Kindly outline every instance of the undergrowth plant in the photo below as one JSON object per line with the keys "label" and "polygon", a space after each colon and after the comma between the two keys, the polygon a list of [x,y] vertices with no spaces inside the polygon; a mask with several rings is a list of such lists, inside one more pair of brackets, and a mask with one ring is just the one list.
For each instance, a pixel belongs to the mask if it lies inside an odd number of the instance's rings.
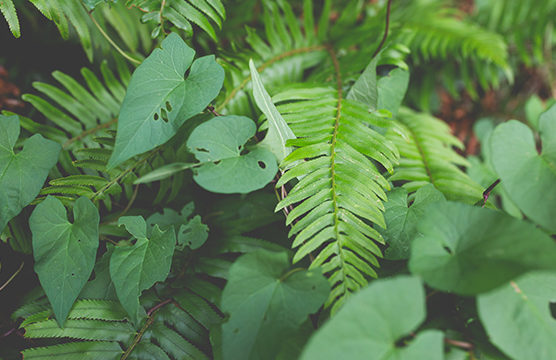
{"label": "undergrowth plant", "polygon": [[[438,83],[454,94],[464,90],[476,98],[481,91],[509,84],[521,64],[544,63],[552,52],[551,38],[526,42],[530,34],[553,33],[548,13],[502,0],[495,5],[477,0],[478,13],[466,13],[445,1],[272,1],[222,2],[218,0],[46,0],[29,2],[56,25],[65,39],[78,39],[91,62],[77,78],[55,70],[50,81],[33,83],[34,92],[21,96],[33,110],[22,115],[4,111],[0,116],[0,231],[7,250],[29,256],[0,289],[6,291],[23,266],[33,267],[38,279],[25,294],[10,295],[10,320],[3,323],[1,358],[42,359],[556,359],[555,283],[556,279],[556,106],[546,106],[537,98],[527,105],[528,122],[483,120],[474,127],[481,144],[481,154],[466,158],[463,144],[443,121],[426,112]],[[0,8],[15,38],[21,35],[18,10],[29,5],[24,1],[3,0]],[[527,33],[507,24],[537,22]]]}

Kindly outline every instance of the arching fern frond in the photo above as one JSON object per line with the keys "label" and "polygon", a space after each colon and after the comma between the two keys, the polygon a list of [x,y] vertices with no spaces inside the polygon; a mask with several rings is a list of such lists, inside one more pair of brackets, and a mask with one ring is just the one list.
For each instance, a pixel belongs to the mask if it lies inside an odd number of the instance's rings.
{"label": "arching fern frond", "polygon": [[402,185],[411,193],[428,184],[432,184],[445,195],[448,199],[461,201],[469,203],[475,203],[482,198],[483,189],[458,167],[468,167],[468,161],[457,153],[452,147],[463,148],[463,144],[451,134],[448,125],[444,122],[425,113],[418,113],[402,107],[399,112],[397,120],[399,126],[391,129],[386,133],[386,137],[396,145],[400,153],[400,161],[393,174],[388,180],[406,182]]}
{"label": "arching fern frond", "polygon": [[385,191],[391,187],[381,173],[382,167],[391,172],[398,159],[398,152],[394,144],[373,129],[388,127],[389,121],[368,112],[362,104],[341,98],[341,93],[331,88],[292,89],[276,96],[277,107],[297,137],[287,143],[296,148],[280,165],[288,169],[278,182],[277,186],[299,179],[288,194],[277,206],[277,210],[295,206],[288,214],[286,224],[291,225],[290,236],[296,235],[292,247],[298,249],[292,261],[298,261],[308,256],[312,259],[311,268],[320,266],[328,277],[332,288],[330,296],[325,306],[332,306],[332,312],[336,311],[351,293],[366,285],[369,279],[377,276],[373,267],[379,267],[377,259],[383,255],[377,244],[385,243],[380,234],[373,228],[374,224],[385,228],[383,213],[386,196]]}

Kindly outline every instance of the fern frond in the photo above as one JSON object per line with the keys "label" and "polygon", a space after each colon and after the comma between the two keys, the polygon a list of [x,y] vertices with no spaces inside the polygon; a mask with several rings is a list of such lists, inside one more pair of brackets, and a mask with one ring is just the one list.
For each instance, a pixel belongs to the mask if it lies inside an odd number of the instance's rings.
{"label": "fern frond", "polygon": [[19,38],[21,34],[20,29],[19,20],[17,14],[16,9],[12,0],[5,0],[0,3],[0,11],[4,17],[8,24],[10,30],[14,36],[14,37]]}
{"label": "fern frond", "polygon": [[413,192],[427,184],[432,184],[445,195],[448,199],[461,201],[473,204],[482,198],[483,189],[459,168],[469,166],[466,159],[454,151],[453,147],[462,149],[463,145],[458,139],[451,135],[448,125],[442,121],[427,114],[415,112],[407,108],[401,108],[397,119],[399,127],[390,129],[385,136],[396,145],[400,152],[400,161],[389,181],[405,181],[403,185],[409,192]]}
{"label": "fern frond", "polygon": [[383,255],[377,244],[384,244],[384,239],[371,225],[385,226],[383,214],[386,197],[385,191],[391,187],[377,166],[383,167],[391,173],[398,159],[398,151],[390,141],[373,129],[387,127],[388,121],[370,113],[362,104],[345,100],[333,88],[314,88],[309,91],[296,89],[275,96],[276,102],[288,101],[276,106],[298,138],[287,143],[297,148],[280,165],[288,169],[277,183],[278,187],[295,179],[299,179],[284,199],[278,203],[276,210],[285,209],[292,205],[297,205],[287,214],[286,225],[293,225],[289,235],[296,237],[291,247],[298,248],[292,262],[296,262],[308,256],[314,257],[311,268],[320,266],[328,277],[332,288],[331,294],[325,306],[332,305],[332,312],[336,311],[351,293],[366,285],[369,279],[377,276],[373,267],[379,267],[377,259]]}
{"label": "fern frond", "polygon": [[81,319],[77,320],[67,320],[64,325],[64,328],[60,328],[54,319],[50,319],[45,321],[31,323],[25,327],[25,336],[29,338],[69,338],[83,340],[110,341],[117,341],[128,342],[132,337],[134,330],[130,323],[124,322],[110,322],[98,320]]}
{"label": "fern frond", "polygon": [[211,36],[214,41],[217,41],[216,33],[212,24],[213,22],[220,30],[225,16],[225,9],[220,0],[169,0],[165,1],[157,0],[127,0],[127,7],[135,6],[145,12],[142,18],[142,22],[151,22],[157,25],[152,34],[153,38],[164,32],[164,22],[167,21],[179,29],[183,30],[190,38],[193,34],[193,28],[191,22],[197,25],[204,31]]}
{"label": "fern frond", "polygon": [[52,346],[27,349],[22,352],[24,359],[53,359],[76,360],[115,360],[119,359],[123,353],[117,342],[101,342],[85,341],[83,342],[75,342]]}

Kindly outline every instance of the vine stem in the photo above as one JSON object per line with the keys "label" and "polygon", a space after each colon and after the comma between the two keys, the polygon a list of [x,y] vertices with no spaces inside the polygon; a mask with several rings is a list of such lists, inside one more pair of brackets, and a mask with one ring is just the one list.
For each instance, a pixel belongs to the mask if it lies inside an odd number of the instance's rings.
{"label": "vine stem", "polygon": [[0,291],[1,291],[20,273],[24,266],[24,262],[23,260],[21,264],[19,267],[13,275],[1,286],[0,287]]}
{"label": "vine stem", "polygon": [[117,51],[125,58],[131,62],[136,64],[140,64],[142,62],[130,56],[117,45],[104,30],[96,20],[92,14],[92,12],[88,12],[88,14],[91,20],[95,25],[99,31],[105,38],[115,49]]}
{"label": "vine stem", "polygon": [[491,192],[492,192],[493,189],[500,183],[501,179],[498,179],[488,187],[483,193],[483,203],[482,207],[485,207]]}
{"label": "vine stem", "polygon": [[388,0],[386,14],[385,30],[382,38],[377,49],[375,51],[372,57],[373,58],[375,58],[378,54],[382,48],[387,38],[389,30],[390,18],[390,13],[392,0]]}

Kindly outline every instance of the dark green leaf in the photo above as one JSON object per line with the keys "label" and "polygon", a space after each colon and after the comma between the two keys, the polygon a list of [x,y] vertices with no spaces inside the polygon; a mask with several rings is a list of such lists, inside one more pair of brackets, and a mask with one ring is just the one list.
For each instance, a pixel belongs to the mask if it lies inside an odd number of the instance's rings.
{"label": "dark green leaf", "polygon": [[53,197],[49,196],[36,207],[29,220],[30,227],[33,235],[33,253],[35,261],[35,270],[39,277],[40,282],[53,308],[58,324],[63,327],[66,318],[73,304],[92,272],[96,257],[96,253],[99,243],[99,216],[97,208],[88,198],[81,197],[76,201],[73,210],[74,223],[68,222],[66,210],[60,201]]}
{"label": "dark green leaf", "polygon": [[420,324],[425,320],[425,295],[423,287],[418,278],[405,276],[384,280],[378,280],[349,299],[333,318],[314,334],[307,345],[301,357],[302,360],[348,359],[353,360],[363,359],[398,360],[419,360],[423,359],[436,360],[443,360],[443,336],[441,332],[434,330],[421,331],[406,347],[399,347],[398,342],[415,331]]}
{"label": "dark green leaf", "polygon": [[290,263],[286,254],[263,251],[258,251],[240,257],[230,268],[228,282],[222,294],[222,310],[231,314],[230,318],[222,327],[222,351],[224,359],[272,359],[282,345],[282,337],[297,329],[307,319],[309,314],[316,312],[326,299],[329,291],[329,285],[318,269],[307,271],[299,268],[289,272]]}
{"label": "dark green leaf", "polygon": [[461,203],[445,202],[433,204],[426,209],[427,214],[418,226],[418,230],[422,235],[413,240],[409,265],[411,272],[422,276],[427,284],[439,290],[450,291],[465,295],[473,295],[490,290],[528,271],[546,269],[556,270],[556,245],[551,238],[532,224],[516,219],[503,213],[488,209],[475,207]]}
{"label": "dark green leaf", "polygon": [[147,224],[141,216],[127,216],[119,218],[119,225],[123,224],[130,233],[136,238],[136,242],[131,246],[122,246],[116,247],[110,261],[110,275],[115,287],[118,298],[133,322],[137,325],[144,312],[139,303],[139,297],[142,291],[148,289],[158,281],[164,281],[169,273],[175,246],[175,232],[170,229],[162,232],[156,224],[149,238],[147,238]]}
{"label": "dark green leaf", "polygon": [[15,216],[37,196],[50,170],[56,163],[61,149],[60,145],[52,141],[44,139],[41,135],[36,134],[25,140],[22,151],[16,154],[13,150],[20,133],[19,117],[0,115],[0,233],[4,229],[9,220]]}
{"label": "dark green leaf", "polygon": [[[168,141],[185,121],[202,111],[218,94],[223,83],[224,73],[222,67],[216,63],[213,56],[207,56],[197,59],[192,63],[195,51],[187,46],[177,34],[171,33],[162,43],[161,49],[157,49],[137,68],[132,77],[120,111],[115,148],[108,165],[111,168],[136,155],[147,151]],[[184,78],[185,73],[190,67],[189,74]]]}

